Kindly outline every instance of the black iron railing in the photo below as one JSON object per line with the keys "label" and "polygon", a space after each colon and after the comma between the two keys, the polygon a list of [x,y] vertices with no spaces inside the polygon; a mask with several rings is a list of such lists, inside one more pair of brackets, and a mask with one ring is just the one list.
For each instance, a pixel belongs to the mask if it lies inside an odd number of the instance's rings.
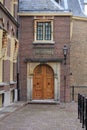
{"label": "black iron railing", "polygon": [[79,94],[78,95],[78,119],[80,119],[80,123],[82,123],[82,128],[86,128],[84,129],[87,130],[87,97],[83,95]]}

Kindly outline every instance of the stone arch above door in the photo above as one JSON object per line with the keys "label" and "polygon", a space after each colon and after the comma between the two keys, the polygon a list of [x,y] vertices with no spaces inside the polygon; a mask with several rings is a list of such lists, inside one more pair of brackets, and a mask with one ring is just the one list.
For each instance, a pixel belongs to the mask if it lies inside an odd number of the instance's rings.
{"label": "stone arch above door", "polygon": [[[49,62],[43,65],[48,65],[53,71],[54,75],[54,99],[52,100],[59,101],[60,99],[60,63],[56,62]],[[32,101],[33,99],[33,83],[34,71],[37,66],[41,65],[43,64],[41,64],[38,62],[35,63],[33,62],[29,63],[27,63],[27,99],[28,101]]]}

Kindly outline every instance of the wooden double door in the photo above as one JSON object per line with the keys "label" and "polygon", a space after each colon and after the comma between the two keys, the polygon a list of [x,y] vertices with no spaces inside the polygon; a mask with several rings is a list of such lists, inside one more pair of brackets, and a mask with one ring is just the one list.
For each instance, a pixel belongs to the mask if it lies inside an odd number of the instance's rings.
{"label": "wooden double door", "polygon": [[47,65],[40,65],[36,67],[34,71],[33,86],[33,99],[40,100],[49,99],[53,99],[54,97],[54,75],[53,71],[51,67]]}

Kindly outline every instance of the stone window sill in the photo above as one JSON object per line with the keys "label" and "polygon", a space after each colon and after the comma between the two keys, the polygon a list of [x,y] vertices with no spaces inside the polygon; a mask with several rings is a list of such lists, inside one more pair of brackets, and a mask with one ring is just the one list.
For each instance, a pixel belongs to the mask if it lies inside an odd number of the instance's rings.
{"label": "stone window sill", "polygon": [[10,85],[8,84],[10,83],[1,82],[0,81],[0,86]]}
{"label": "stone window sill", "polygon": [[33,41],[33,44],[55,44],[55,41]]}
{"label": "stone window sill", "polygon": [[15,81],[10,81],[10,85],[18,83]]}

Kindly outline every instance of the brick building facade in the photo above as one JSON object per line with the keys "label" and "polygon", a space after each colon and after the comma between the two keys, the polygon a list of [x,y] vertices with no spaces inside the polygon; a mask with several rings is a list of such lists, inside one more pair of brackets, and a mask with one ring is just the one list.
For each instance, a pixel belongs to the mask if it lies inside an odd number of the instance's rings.
{"label": "brick building facade", "polygon": [[[19,64],[20,72],[20,99],[23,100],[33,101],[36,100],[45,100],[52,99],[56,101],[70,101],[74,99],[77,100],[77,96],[78,92],[87,94],[86,93],[87,87],[86,74],[87,76],[86,61],[86,52],[87,54],[86,47],[86,34],[87,20],[86,16],[84,12],[85,4],[86,1],[78,0],[47,0],[43,1],[37,0],[31,2],[30,0],[27,1],[19,0],[19,11],[20,33],[19,31],[20,36],[19,39],[21,44],[20,46],[20,50],[19,54],[20,60]],[[46,30],[44,29],[45,25],[46,22],[50,22],[51,26],[51,40],[46,39],[48,40],[38,39],[44,36],[45,37],[46,35]],[[48,77],[44,69],[48,69],[53,72],[53,77],[51,77],[51,80],[53,80],[53,83],[49,80],[50,78],[48,74]],[[67,50],[66,65],[64,64],[64,60],[63,49],[66,44]],[[41,25],[42,23],[42,27],[45,31],[41,32]],[[54,84],[53,85],[53,89],[51,88],[52,86],[49,84]],[[42,70],[42,74],[38,73]],[[52,94],[54,96],[48,96]],[[43,86],[45,87],[40,87]]]}
{"label": "brick building facade", "polygon": [[[17,0],[0,0],[0,107],[9,105],[12,101],[17,101],[17,91],[20,91],[20,100],[35,101],[57,101],[68,102],[72,100],[72,98],[77,101],[77,96],[78,92],[86,94],[87,86],[87,79],[86,81],[87,73],[86,64],[87,60],[86,55],[87,51],[86,50],[86,39],[87,18],[84,12],[84,8],[86,4],[86,0],[82,1],[83,0],[43,0],[45,1],[40,0],[36,0],[32,1],[28,0],[19,0],[19,13],[18,11],[20,27],[19,31],[18,33],[17,11],[18,4]],[[19,32],[20,48],[19,52],[18,73],[17,70],[17,57],[19,44],[17,36],[17,32],[18,34]],[[17,90],[17,72],[19,76],[19,80],[18,84],[20,88]],[[67,49],[65,53],[67,53],[65,58],[64,55],[64,49]]]}
{"label": "brick building facade", "polygon": [[77,95],[78,93],[87,94],[87,56],[86,58],[87,50],[87,43],[86,38],[87,40],[87,33],[86,35],[87,29],[87,18],[82,17],[84,18],[80,19],[82,18],[77,19],[75,16],[75,19],[74,17],[72,21],[73,23],[73,30],[72,37],[70,55],[71,59],[70,57],[70,66],[71,74],[70,79],[71,77],[71,94],[73,90],[75,92],[72,94],[71,95],[75,94],[74,95],[74,100],[77,100]]}
{"label": "brick building facade", "polygon": [[18,48],[19,44],[17,36],[18,25],[17,18],[17,1],[7,0],[0,0],[0,107],[6,106],[15,101],[17,101],[17,58]]}
{"label": "brick building facade", "polygon": [[[87,96],[87,62],[86,64],[87,60],[87,56],[86,58],[87,50],[86,52],[87,48],[87,40],[86,42],[87,36],[87,15],[86,8],[85,8],[87,5],[87,0],[65,0],[67,1],[60,0],[60,2],[58,1],[62,7],[63,6],[66,9],[70,9],[72,13],[71,23],[70,42],[70,79],[71,95],[71,100],[73,100],[77,101],[78,93],[86,94]],[[66,5],[65,3],[66,1]]]}
{"label": "brick building facade", "polygon": [[[44,100],[43,101],[47,100],[52,101],[70,101],[70,53],[69,49],[68,50],[67,58],[66,60],[66,64],[64,64],[64,58],[63,49],[66,44],[67,48],[70,48],[70,28],[71,12],[62,10],[62,9],[57,3],[53,1],[49,1],[46,6],[45,2],[47,1],[36,1],[36,3],[32,1],[30,7],[30,1],[19,1],[19,11],[18,16],[19,14],[20,28],[20,38],[19,36],[20,44],[19,55],[20,59],[19,63],[20,85],[20,96],[21,100],[36,101]],[[40,33],[42,27],[45,32],[41,32]],[[48,31],[47,34],[48,35],[46,38],[46,31]],[[50,29],[48,28],[51,28],[51,32],[49,31]],[[42,4],[42,6],[38,5]],[[50,27],[48,27],[49,25],[50,23]],[[45,27],[47,30],[44,29]],[[49,35],[50,32],[50,37]]]}

